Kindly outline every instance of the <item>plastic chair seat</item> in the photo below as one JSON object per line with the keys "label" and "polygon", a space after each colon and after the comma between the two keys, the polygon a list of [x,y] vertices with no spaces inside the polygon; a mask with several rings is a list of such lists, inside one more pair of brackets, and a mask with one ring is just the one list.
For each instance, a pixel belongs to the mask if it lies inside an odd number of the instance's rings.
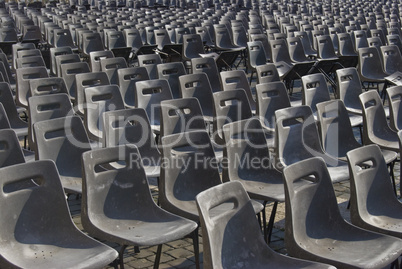
{"label": "plastic chair seat", "polygon": [[162,210],[158,210],[157,215],[154,214],[157,212],[149,212],[149,208],[142,208],[137,211],[143,211],[142,216],[147,216],[146,220],[140,218],[136,219],[135,218],[131,219],[129,216],[118,218],[109,217],[105,216],[105,218],[92,219],[94,225],[99,229],[106,233],[106,237],[113,241],[117,242],[122,245],[129,245],[144,246],[157,245],[176,240],[190,234],[196,227],[196,223],[174,215]]}

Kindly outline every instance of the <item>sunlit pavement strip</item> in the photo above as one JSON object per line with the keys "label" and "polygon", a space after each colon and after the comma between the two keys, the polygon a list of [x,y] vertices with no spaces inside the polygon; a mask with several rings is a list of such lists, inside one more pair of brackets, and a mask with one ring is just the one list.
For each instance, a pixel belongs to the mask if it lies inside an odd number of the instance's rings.
{"label": "sunlit pavement strip", "polygon": [[[190,238],[174,241],[164,245],[159,268],[195,268],[194,256],[192,242]],[[154,259],[157,250],[156,246],[140,248],[140,253],[134,253],[134,248],[131,246],[126,249],[124,260],[125,262],[125,268],[153,268]],[[286,254],[286,250],[284,242],[284,227],[285,207],[283,202],[278,206],[274,229],[270,246],[279,253]],[[334,188],[341,213],[347,221],[350,219],[347,207],[349,196],[349,181],[334,184]],[[80,215],[81,209],[81,199],[77,200],[75,196],[71,196],[68,201],[74,222],[81,230],[82,228]],[[150,182],[151,191],[155,200],[157,199],[158,189],[152,178]],[[398,188],[400,187],[400,166],[398,162],[395,166],[395,171]],[[200,259],[202,263],[202,238],[200,233]],[[119,250],[119,245],[110,242],[103,242]],[[267,206],[267,216],[269,216],[272,207]]]}

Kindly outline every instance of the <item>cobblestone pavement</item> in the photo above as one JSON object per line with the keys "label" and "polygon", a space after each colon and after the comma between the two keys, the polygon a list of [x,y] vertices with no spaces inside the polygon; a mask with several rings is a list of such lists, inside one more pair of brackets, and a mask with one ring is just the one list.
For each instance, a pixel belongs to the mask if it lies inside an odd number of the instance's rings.
{"label": "cobblestone pavement", "polygon": [[[192,239],[188,238],[168,243],[163,246],[163,251],[159,268],[195,268],[194,254],[193,250]],[[157,246],[141,247],[139,253],[135,253],[133,245],[125,250],[124,260],[125,268],[153,268],[154,259],[157,250]],[[285,211],[284,202],[278,205],[270,247],[276,251],[283,254],[287,254],[284,241],[284,225]],[[349,221],[349,212],[346,207],[349,199],[349,181],[334,184],[335,193],[337,197],[340,210],[345,219]],[[80,216],[81,208],[81,200],[76,198],[75,196],[71,196],[68,201],[74,222],[81,230],[82,228]],[[154,182],[151,178],[150,186],[153,197],[157,200],[158,189]],[[394,170],[397,178],[398,191],[400,186],[399,176],[400,174],[400,165],[397,163]],[[202,268],[202,237],[200,232],[200,259]],[[117,250],[121,249],[117,244],[109,242],[104,242]],[[271,206],[267,206],[267,217],[271,211]],[[110,266],[109,268],[114,268]]]}

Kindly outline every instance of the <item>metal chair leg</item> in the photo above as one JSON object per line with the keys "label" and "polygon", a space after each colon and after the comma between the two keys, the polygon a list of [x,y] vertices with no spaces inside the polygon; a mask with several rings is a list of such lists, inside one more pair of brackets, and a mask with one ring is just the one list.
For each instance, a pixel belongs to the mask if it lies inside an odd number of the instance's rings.
{"label": "metal chair leg", "polygon": [[277,209],[278,202],[276,201],[275,201],[272,209],[269,222],[267,228],[267,240],[268,244],[270,243],[271,239],[272,232],[275,219],[275,217]]}
{"label": "metal chair leg", "polygon": [[199,251],[199,241],[198,234],[199,228],[198,226],[194,232],[193,230],[193,235],[192,233],[193,239],[194,255],[195,257],[196,269],[200,269]]}
{"label": "metal chair leg", "polygon": [[162,244],[158,245],[157,251],[154,263],[154,267],[152,268],[157,269],[159,268],[160,259],[162,250]]}
{"label": "metal chair leg", "polygon": [[124,269],[124,262],[123,258],[125,250],[127,247],[127,245],[123,245],[122,247],[121,245],[121,248],[119,252],[119,257],[120,269]]}

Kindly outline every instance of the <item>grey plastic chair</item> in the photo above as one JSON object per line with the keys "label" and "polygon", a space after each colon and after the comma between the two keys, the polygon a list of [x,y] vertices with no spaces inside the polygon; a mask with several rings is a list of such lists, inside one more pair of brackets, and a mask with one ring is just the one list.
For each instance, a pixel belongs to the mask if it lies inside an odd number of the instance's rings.
{"label": "grey plastic chair", "polygon": [[[243,184],[251,199],[260,200],[264,201],[264,206],[269,202],[274,202],[268,226],[266,226],[265,210],[263,213],[264,219],[264,236],[267,242],[270,242],[273,227],[277,208],[278,202],[284,202],[284,187],[281,173],[275,169],[275,161],[269,150],[264,131],[260,122],[256,117],[227,124],[223,125],[223,130],[225,141],[224,155],[227,159],[227,163],[223,168],[222,177],[223,181],[239,181]],[[257,160],[256,164],[251,166],[250,160]]]}
{"label": "grey plastic chair", "polygon": [[100,59],[101,71],[106,73],[108,76],[110,83],[110,84],[114,84],[118,85],[118,79],[119,81],[118,74],[118,69],[125,68],[129,67],[128,66],[126,61],[125,58],[121,57],[112,57],[114,58],[110,58]]}
{"label": "grey plastic chair", "polygon": [[26,137],[28,134],[28,126],[27,122],[21,119],[18,112],[17,108],[15,104],[11,89],[9,84],[5,82],[0,82],[0,101],[3,105],[6,113],[11,127],[16,133],[18,137]]}
{"label": "grey plastic chair", "polygon": [[[141,246],[158,245],[154,268],[158,268],[162,249],[162,244],[179,239],[191,233],[198,237],[197,223],[172,214],[162,209],[156,205],[151,195],[145,173],[141,163],[141,156],[135,145],[123,145],[121,146],[94,150],[83,154],[82,158],[84,175],[82,205],[82,223],[85,230],[91,235],[121,245],[119,256],[120,268],[124,268],[124,251],[128,245]],[[109,162],[125,161],[127,165],[123,168],[115,170],[101,170],[97,168]],[[132,162],[135,156],[138,162]]]}
{"label": "grey plastic chair", "polygon": [[[100,268],[106,266],[118,257],[117,251],[87,236],[74,225],[64,195],[56,167],[52,161],[46,160],[15,165],[1,169],[0,174],[1,209],[2,215],[8,222],[1,222],[1,237],[5,240],[0,246],[0,263],[3,268],[54,268],[58,267],[69,268]],[[34,179],[37,184],[15,188],[10,188],[13,184]]]}
{"label": "grey plastic chair", "polygon": [[102,51],[95,51],[90,53],[89,56],[89,61],[92,73],[93,72],[97,72],[101,71],[101,67],[100,62],[101,59],[110,58],[114,58],[114,54],[109,50],[106,50]]}
{"label": "grey plastic chair", "polygon": [[213,122],[213,95],[211,85],[207,75],[204,73],[196,73],[180,76],[179,78],[181,94],[182,98],[188,98],[193,97],[197,98],[201,106],[203,116],[205,121],[209,122]]}
{"label": "grey plastic chair", "polygon": [[61,73],[61,65],[64,64],[69,63],[73,63],[80,62],[81,60],[79,55],[77,54],[68,54],[64,55],[59,55],[55,57],[56,67],[56,75],[60,77],[62,76]]}
{"label": "grey plastic chair", "polygon": [[[128,144],[132,144],[136,145],[142,157],[143,163],[142,162],[147,177],[160,177],[160,165],[161,161],[160,154],[153,135],[148,117],[144,109],[139,108],[109,111],[108,111],[103,114],[103,120],[105,143],[105,147],[114,147],[118,145]],[[116,168],[120,166],[119,164],[115,164]]]}
{"label": "grey plastic chair", "polygon": [[[63,78],[56,77],[53,77],[49,78],[29,79],[30,92],[30,96],[46,95],[51,94],[63,93],[68,94],[66,85]],[[28,102],[29,104],[29,100],[28,98]]]}
{"label": "grey plastic chair", "polygon": [[[213,149],[207,132],[203,131],[193,131],[182,134],[182,133],[162,137],[162,154],[164,161],[172,164],[178,161],[184,161],[188,163],[188,167],[173,165],[161,165],[161,178],[159,186],[159,200],[162,208],[170,212],[194,221],[199,222],[199,217],[195,198],[200,192],[222,183],[221,182],[218,169],[213,164],[217,165]],[[194,237],[194,249],[196,265],[199,266],[198,237]],[[208,161],[209,165],[201,170],[196,164],[196,159],[202,158]],[[225,211],[229,208],[225,206],[220,209]],[[262,205],[260,205],[259,212],[262,208]]]}
{"label": "grey plastic chair", "polygon": [[286,87],[283,82],[276,82],[257,84],[256,89],[257,104],[256,111],[256,115],[259,119],[262,125],[266,132],[265,136],[269,147],[274,148],[275,146],[275,131],[276,127],[275,116],[275,111],[283,108],[290,107],[291,105],[287,91]]}
{"label": "grey plastic chair", "polygon": [[64,79],[70,99],[75,102],[76,96],[76,90],[77,88],[75,75],[77,74],[86,73],[90,73],[90,69],[88,63],[84,62],[78,62],[76,63],[69,63],[63,64],[60,66],[61,72],[61,77]]}
{"label": "grey plastic chair", "polygon": [[108,77],[106,73],[104,72],[93,72],[89,73],[76,74],[75,78],[76,84],[76,94],[75,105],[74,109],[75,109],[77,114],[80,115],[84,115],[85,111],[86,102],[85,97],[85,88],[103,85],[110,85],[110,82]]}
{"label": "grey plastic chair", "polygon": [[63,93],[55,93],[57,94],[34,96],[30,97],[28,101],[29,105],[29,118],[28,122],[29,124],[28,139],[31,150],[35,150],[35,147],[33,131],[33,124],[40,121],[69,116],[73,116],[73,111],[71,103],[67,94]]}
{"label": "grey plastic chair", "polygon": [[54,57],[61,55],[66,55],[71,54],[73,53],[71,47],[66,47],[62,46],[64,47],[52,48],[50,48],[50,57],[51,59],[50,64],[51,62],[50,70],[52,75],[56,75],[58,74],[57,71],[56,58]]}
{"label": "grey plastic chair", "polygon": [[254,75],[257,71],[256,70],[257,66],[265,65],[267,63],[266,60],[265,51],[263,45],[261,41],[254,41],[252,42],[247,42],[247,55],[248,53],[247,62],[247,68],[250,68],[251,72],[250,79],[250,85],[251,83]]}
{"label": "grey plastic chair", "polygon": [[338,91],[337,89],[338,94],[338,98],[343,101],[346,108],[349,112],[359,115],[362,115],[362,110],[359,98],[359,96],[363,91],[362,86],[358,72],[355,67],[348,67],[350,68],[339,69],[336,71],[337,77]]}
{"label": "grey plastic chair", "polygon": [[27,50],[36,49],[36,48],[35,44],[31,43],[18,43],[12,45],[12,69],[15,70],[16,70],[16,60],[18,55],[18,51],[25,50]]}
{"label": "grey plastic chair", "polygon": [[161,129],[160,133],[161,137],[168,135],[187,132],[194,130],[206,130],[206,124],[204,120],[199,100],[193,97],[189,98],[183,98],[177,99],[165,100],[161,102],[161,123],[160,125]]}
{"label": "grey plastic chair", "polygon": [[281,169],[294,163],[313,157],[323,157],[326,163],[333,182],[339,182],[349,179],[349,170],[346,162],[341,161],[331,156],[323,150],[321,145],[317,127],[313,115],[311,108],[307,106],[300,106],[281,109],[275,112],[276,122],[276,151],[279,162],[276,168]]}
{"label": "grey plastic chair", "polygon": [[159,54],[148,54],[144,55],[139,55],[137,56],[139,65],[140,67],[144,67],[147,69],[149,76],[150,79],[158,79],[158,76],[157,65],[162,63],[161,56],[160,58]]}
{"label": "grey plastic chair", "polygon": [[173,63],[168,63],[158,64],[157,66],[158,78],[161,79],[166,79],[169,83],[173,98],[180,98],[180,86],[179,77],[187,74],[183,63],[179,62],[171,62]]}
{"label": "grey plastic chair", "polygon": [[256,106],[256,102],[252,94],[250,85],[247,79],[246,74],[244,70],[232,70],[230,71],[225,71],[220,73],[222,84],[223,90],[225,91],[239,89],[243,89],[247,95],[247,97],[249,101],[250,106],[253,112],[255,112]]}
{"label": "grey plastic chair", "polygon": [[349,165],[351,173],[351,189],[350,210],[351,220],[353,224],[364,229],[385,234],[394,236],[402,239],[402,232],[400,228],[402,227],[402,204],[393,194],[394,190],[389,179],[388,170],[380,149],[377,145],[368,145],[347,153]]}
{"label": "grey plastic chair", "polygon": [[[317,104],[317,114],[320,128],[320,136],[323,148],[327,153],[334,157],[342,160],[346,160],[346,153],[351,150],[358,148],[362,146],[356,139],[350,122],[346,108],[341,100],[332,100],[330,101],[324,102]],[[391,169],[391,176],[394,163],[397,157],[397,152],[386,150],[382,150],[383,157],[385,158],[387,164],[389,164]]]}
{"label": "grey plastic chair", "polygon": [[[340,268],[383,268],[398,259],[402,252],[402,240],[397,238],[379,234],[359,228],[346,222],[340,214],[330,176],[325,163],[321,158],[315,157],[298,162],[284,169],[286,216],[286,224],[285,234],[288,253],[294,257],[328,263]],[[300,186],[300,182],[305,183]]]}
{"label": "grey plastic chair", "polygon": [[280,79],[278,71],[274,63],[267,63],[266,64],[257,66],[256,68],[257,78],[257,85],[259,84],[280,81]]}
{"label": "grey plastic chair", "polygon": [[85,95],[86,104],[84,108],[84,122],[88,135],[89,139],[99,142],[102,147],[105,143],[104,138],[104,129],[103,125],[102,114],[107,111],[125,109],[124,104],[118,85],[104,85],[102,86],[89,87],[84,89]]}
{"label": "grey plastic chair", "polygon": [[401,53],[399,49],[396,45],[390,45],[388,46],[381,46],[380,49],[381,54],[383,61],[384,67],[384,71],[389,74],[392,74],[396,72],[402,72],[402,58]]}
{"label": "grey plastic chair", "polygon": [[54,161],[58,169],[63,187],[67,193],[73,193],[78,194],[82,193],[82,180],[81,157],[82,153],[91,149],[90,143],[83,124],[81,120],[78,116],[74,116],[70,117],[58,118],[37,122],[33,125],[34,133],[34,137],[36,145],[36,160],[44,160],[49,159]]}
{"label": "grey plastic chair", "polygon": [[[383,65],[379,53],[377,49],[373,47],[368,47],[366,48],[360,48],[358,51],[359,59],[358,70],[362,85],[366,85],[363,83],[373,83],[377,85],[377,90],[381,92],[386,88],[386,82],[385,77],[389,76],[384,71]],[[383,88],[381,91],[378,84],[384,84]]]}
{"label": "grey plastic chair", "polygon": [[123,100],[127,108],[135,108],[135,93],[136,89],[135,82],[140,81],[149,80],[149,75],[145,67],[129,67],[127,68],[121,68],[117,70],[118,83]]}
{"label": "grey plastic chair", "polygon": [[397,132],[391,129],[387,121],[385,112],[382,104],[381,99],[377,91],[371,91],[373,90],[362,93],[359,96],[363,113],[363,142],[365,145],[370,144],[375,144],[379,145],[383,149],[391,150],[399,153],[399,143]]}
{"label": "grey plastic chair", "polygon": [[[220,177],[216,160],[209,136],[206,131],[193,131],[182,134],[175,134],[162,137],[162,154],[164,161],[173,164],[177,162],[184,162],[188,164],[186,168],[181,165],[161,165],[161,177],[159,189],[159,196],[161,207],[173,213],[195,221],[199,223],[199,215],[195,199],[199,193],[212,187],[222,183]],[[227,212],[229,208],[233,208],[232,204],[227,204],[217,208],[215,212]],[[255,213],[259,213],[264,207],[259,203],[253,201],[253,206]],[[207,160],[207,166],[200,168],[196,161]],[[198,256],[196,256],[196,264],[198,264]],[[195,251],[196,255],[199,251]]]}
{"label": "grey plastic chair", "polygon": [[220,145],[224,145],[225,141],[224,142],[223,126],[228,123],[236,121],[241,120],[247,119],[252,117],[252,113],[248,99],[246,94],[243,89],[237,89],[233,90],[213,93],[215,110],[214,111],[213,134],[213,138],[216,143]]}
{"label": "grey plastic chair", "polygon": [[136,107],[145,109],[146,112],[150,121],[151,127],[155,134],[160,134],[160,102],[171,99],[173,98],[168,81],[164,79],[158,79],[156,80],[140,81],[136,82]]}
{"label": "grey plastic chair", "polygon": [[400,111],[402,108],[401,104],[402,90],[402,86],[393,86],[395,87],[390,87],[386,89],[387,93],[389,107],[390,109],[389,126],[395,131],[397,131],[402,130],[402,116]]}
{"label": "grey plastic chair", "polygon": [[222,89],[221,81],[217,65],[214,59],[210,57],[205,57],[207,58],[197,58],[191,59],[192,69],[193,74],[204,73],[206,74],[209,80],[211,85],[212,91],[213,92],[221,91]]}
{"label": "grey plastic chair", "polygon": [[83,33],[82,36],[82,52],[84,56],[88,58],[90,57],[90,53],[96,51],[103,51],[104,47],[100,34],[96,32],[97,33]]}
{"label": "grey plastic chair", "polygon": [[[204,191],[197,195],[196,200],[201,222],[203,238],[203,252],[204,250],[203,262],[204,268],[210,269],[215,268],[235,268],[240,264],[250,268],[335,268],[327,265],[310,262],[281,255],[269,248],[259,230],[258,222],[252,218],[255,218],[252,203],[246,191],[240,182],[227,182]],[[216,216],[211,214],[214,208],[225,203],[232,203],[236,206],[225,214],[221,214]],[[248,239],[243,241],[244,237]]]}
{"label": "grey plastic chair", "polygon": [[331,99],[329,91],[325,77],[322,73],[315,73],[317,74],[306,75],[301,78],[302,82],[302,105],[306,105],[310,107],[313,112],[315,119],[317,110],[316,105],[321,102],[328,101]]}
{"label": "grey plastic chair", "polygon": [[[0,166],[1,168],[13,165],[18,164],[24,163],[28,161],[24,156],[24,154],[20,146],[18,137],[15,132],[11,129],[3,129],[3,127],[0,131],[0,144],[2,148],[0,152]],[[0,103],[0,110],[3,109]]]}
{"label": "grey plastic chair", "polygon": [[46,67],[42,66],[40,67],[36,67],[18,68],[16,71],[16,104],[25,108],[29,107],[28,106],[28,101],[27,101],[30,96],[30,90],[29,83],[30,79],[39,78],[49,78],[48,73]]}

